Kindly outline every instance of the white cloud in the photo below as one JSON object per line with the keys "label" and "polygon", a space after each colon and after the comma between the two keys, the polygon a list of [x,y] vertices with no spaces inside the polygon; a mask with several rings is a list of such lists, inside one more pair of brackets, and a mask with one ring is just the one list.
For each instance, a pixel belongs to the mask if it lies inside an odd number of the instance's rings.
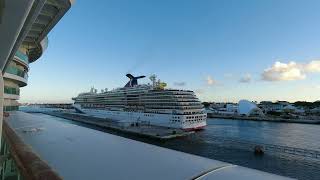
{"label": "white cloud", "polygon": [[217,84],[217,81],[212,78],[214,77],[209,76],[208,75],[206,80],[207,84],[208,85],[212,85]]}
{"label": "white cloud", "polygon": [[320,61],[312,61],[309,63],[305,64],[297,63],[292,61],[288,63],[275,62],[275,63],[272,67],[265,69],[263,73],[262,74],[262,79],[268,81],[284,81],[297,80],[301,80],[306,78],[307,73],[313,73],[320,72]]}
{"label": "white cloud", "polygon": [[251,78],[251,74],[246,74],[241,78],[240,78],[239,82],[243,83],[247,83],[251,82],[252,76]]}
{"label": "white cloud", "polygon": [[307,72],[311,72],[315,73],[316,72],[320,72],[320,61],[311,61],[311,62],[305,65],[305,69]]}
{"label": "white cloud", "polygon": [[271,68],[265,69],[262,75],[263,80],[270,81],[282,81],[295,80],[304,79],[306,76],[302,71],[300,67],[294,62],[290,62],[287,64],[279,62],[276,62]]}

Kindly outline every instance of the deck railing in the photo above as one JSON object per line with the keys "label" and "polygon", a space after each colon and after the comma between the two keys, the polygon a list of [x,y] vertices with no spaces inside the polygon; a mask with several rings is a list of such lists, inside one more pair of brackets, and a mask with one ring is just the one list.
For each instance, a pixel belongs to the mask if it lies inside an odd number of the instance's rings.
{"label": "deck railing", "polygon": [[0,175],[1,180],[15,179],[18,180],[22,179],[27,180],[44,180],[42,179],[51,180],[60,180],[62,179],[54,170],[49,167],[47,163],[42,160],[38,155],[33,152],[30,146],[26,145],[10,126],[7,123],[4,119],[3,124],[1,147],[1,156],[0,160],[2,165]]}

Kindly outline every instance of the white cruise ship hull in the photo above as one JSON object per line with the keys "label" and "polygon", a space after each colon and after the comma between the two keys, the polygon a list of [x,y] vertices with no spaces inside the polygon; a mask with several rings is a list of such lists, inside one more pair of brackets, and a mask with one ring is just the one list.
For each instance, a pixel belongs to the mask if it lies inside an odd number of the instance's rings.
{"label": "white cruise ship hull", "polygon": [[148,113],[138,112],[113,111],[109,110],[104,110],[84,108],[77,107],[78,110],[90,116],[117,121],[123,123],[129,123],[127,124],[136,123],[140,123],[166,127],[184,129],[182,130],[190,131],[195,130],[199,130],[203,129],[206,125],[206,114],[181,115],[165,114]]}

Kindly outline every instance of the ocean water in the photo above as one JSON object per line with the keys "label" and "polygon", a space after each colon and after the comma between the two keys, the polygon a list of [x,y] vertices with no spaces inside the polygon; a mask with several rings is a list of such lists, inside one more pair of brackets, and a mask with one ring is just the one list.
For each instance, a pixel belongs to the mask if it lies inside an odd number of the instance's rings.
{"label": "ocean water", "polygon": [[[317,162],[289,156],[283,156],[275,154],[265,154],[262,156],[255,156],[252,149],[243,149],[243,147],[236,147],[242,142],[249,142],[259,144],[269,144],[292,147],[315,150],[320,150],[320,125],[287,123],[262,122],[238,120],[214,119],[208,119],[208,125],[204,131],[201,131],[191,136],[162,143],[152,142],[161,146],[198,155],[227,162],[280,175],[301,179],[320,179],[320,161]],[[228,141],[224,141],[225,138],[233,140],[238,143],[233,144]]]}

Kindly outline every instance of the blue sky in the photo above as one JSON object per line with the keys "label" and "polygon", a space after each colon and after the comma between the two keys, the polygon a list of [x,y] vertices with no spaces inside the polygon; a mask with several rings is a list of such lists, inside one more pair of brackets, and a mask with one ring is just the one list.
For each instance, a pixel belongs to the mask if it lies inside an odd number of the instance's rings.
{"label": "blue sky", "polygon": [[[34,63],[30,64],[29,83],[27,87],[22,88],[20,102],[67,102],[79,93],[89,90],[92,85],[99,89],[106,88],[110,89],[122,86],[128,81],[124,74],[129,72],[136,75],[148,75],[155,74],[172,88],[190,89],[195,91],[202,101],[237,101],[241,99],[258,100],[286,100],[290,101],[303,100],[311,101],[320,100],[320,13],[319,9],[320,1],[276,0],[261,1],[251,0],[204,0],[200,1],[190,0],[110,0],[90,1],[78,0],[68,12],[49,34],[49,46],[40,59]],[[149,82],[147,78],[140,82]]]}

